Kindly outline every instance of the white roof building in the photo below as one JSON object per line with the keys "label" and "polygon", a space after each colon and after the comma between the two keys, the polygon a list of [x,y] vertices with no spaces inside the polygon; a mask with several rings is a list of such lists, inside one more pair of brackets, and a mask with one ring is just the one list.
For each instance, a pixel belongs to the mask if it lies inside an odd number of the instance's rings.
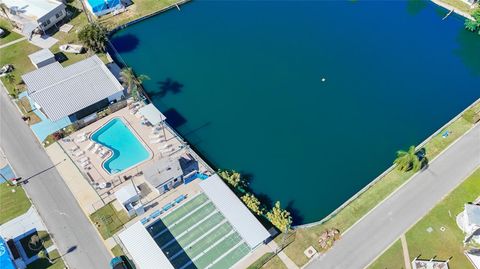
{"label": "white roof building", "polygon": [[239,234],[252,249],[258,246],[271,236],[269,233],[250,211],[230,189],[216,173],[208,178],[199,183],[199,185],[203,191]]}
{"label": "white roof building", "polygon": [[124,246],[135,262],[137,269],[174,269],[169,260],[155,242],[152,237],[141,223],[142,222],[137,222],[129,227],[118,235]]}
{"label": "white roof building", "polygon": [[102,101],[107,103],[114,100],[120,100],[123,96],[124,88],[98,57],[96,55],[66,67],[57,62],[45,66],[22,76],[23,80],[27,86],[28,95],[43,112],[53,121],[61,119]]}
{"label": "white roof building", "polygon": [[28,56],[33,65],[37,68],[40,68],[49,64],[56,62],[54,54],[48,49],[43,49],[29,55]]}
{"label": "white roof building", "polygon": [[9,11],[9,18],[13,19],[19,26],[24,34],[28,36],[30,35],[32,31],[38,27],[43,30],[47,30],[65,17],[66,13],[66,6],[61,1],[51,0],[2,0],[1,2],[5,4]]}
{"label": "white roof building", "polygon": [[465,204],[465,208],[463,212],[457,217],[457,222],[462,230],[466,233],[464,242],[466,243],[472,240],[477,241],[475,242],[480,242],[480,205],[472,204]]}

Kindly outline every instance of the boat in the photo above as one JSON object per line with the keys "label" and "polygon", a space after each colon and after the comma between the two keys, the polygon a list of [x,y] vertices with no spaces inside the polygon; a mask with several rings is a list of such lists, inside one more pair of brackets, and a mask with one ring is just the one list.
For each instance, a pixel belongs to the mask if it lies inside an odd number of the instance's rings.
{"label": "boat", "polygon": [[69,53],[73,53],[78,54],[83,52],[84,50],[83,46],[82,45],[70,44],[64,44],[66,45],[62,45],[59,47],[61,51]]}
{"label": "boat", "polygon": [[8,64],[0,68],[0,75],[3,75],[8,73],[12,71],[13,71],[14,67],[12,66],[14,65]]}

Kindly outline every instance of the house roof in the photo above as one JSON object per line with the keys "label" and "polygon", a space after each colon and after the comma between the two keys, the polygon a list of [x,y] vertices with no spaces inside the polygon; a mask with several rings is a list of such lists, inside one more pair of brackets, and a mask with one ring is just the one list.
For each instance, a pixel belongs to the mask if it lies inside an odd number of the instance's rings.
{"label": "house roof", "polygon": [[143,171],[145,178],[152,186],[156,188],[166,183],[167,182],[179,177],[183,175],[183,171],[181,168],[180,163],[178,159],[166,158],[161,159],[157,160],[152,164],[144,168]]}
{"label": "house roof", "polygon": [[38,104],[52,121],[55,121],[72,114],[80,110],[98,102],[123,90],[122,86],[105,65],[96,55],[64,68],[59,62],[50,64],[22,76],[23,81],[26,83],[29,97]]}
{"label": "house roof", "polygon": [[468,222],[469,225],[475,225],[480,226],[480,207],[479,205],[471,204],[465,204],[465,210],[466,218]]}
{"label": "house roof", "polygon": [[115,195],[117,199],[122,205],[129,200],[134,197],[138,195],[139,192],[133,184],[128,184],[117,191],[116,190]]}
{"label": "house roof", "polygon": [[152,125],[156,125],[166,120],[166,118],[153,104],[149,104],[145,106],[141,108],[140,108],[138,112],[146,118]]}
{"label": "house roof", "polygon": [[55,57],[53,53],[48,49],[43,49],[29,55],[28,56],[32,62],[32,63],[37,64]]}
{"label": "house roof", "polygon": [[9,9],[12,14],[23,16],[23,17],[27,17],[31,19],[38,20],[42,18],[47,15],[54,10],[60,7],[65,8],[65,5],[61,1],[49,0],[1,0]]}
{"label": "house roof", "polygon": [[137,269],[156,269],[160,268],[165,269],[174,269],[174,268],[168,259],[155,242],[152,237],[141,223],[142,222],[136,222],[118,235],[120,239],[135,263]]}
{"label": "house roof", "polygon": [[271,236],[265,228],[221,179],[217,174],[215,174],[199,183],[199,185],[215,206],[218,209],[252,249],[256,247]]}

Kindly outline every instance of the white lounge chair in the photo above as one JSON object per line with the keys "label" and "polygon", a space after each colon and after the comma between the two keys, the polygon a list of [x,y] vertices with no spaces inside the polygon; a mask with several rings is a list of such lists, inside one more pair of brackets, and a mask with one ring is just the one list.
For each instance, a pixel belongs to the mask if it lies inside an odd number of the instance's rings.
{"label": "white lounge chair", "polygon": [[172,144],[168,144],[170,143],[164,145],[158,148],[161,149],[159,150],[166,149],[172,146]]}
{"label": "white lounge chair", "polygon": [[152,133],[156,132],[161,130],[161,127],[157,126],[155,126],[151,128]]}
{"label": "white lounge chair", "polygon": [[172,147],[173,148],[169,148],[161,150],[159,151],[162,153],[169,153],[174,151],[176,149]]}
{"label": "white lounge chair", "polygon": [[85,151],[76,151],[78,152],[74,152],[72,155],[75,157],[79,157],[85,154]]}
{"label": "white lounge chair", "polygon": [[77,161],[77,162],[82,163],[83,163],[89,160],[89,158],[88,157],[84,157],[78,160]]}
{"label": "white lounge chair", "polygon": [[92,141],[90,141],[90,142],[86,148],[85,149],[86,151],[90,150],[94,147],[95,143]]}
{"label": "white lounge chair", "polygon": [[164,137],[163,134],[159,133],[151,135],[149,135],[149,138],[152,139],[156,139]]}
{"label": "white lounge chair", "polygon": [[88,139],[87,136],[84,136],[79,138],[75,141],[78,143],[80,143],[86,141]]}
{"label": "white lounge chair", "polygon": [[95,146],[92,148],[92,152],[96,153],[99,149],[101,147],[100,144],[96,144],[95,142]]}
{"label": "white lounge chair", "polygon": [[94,151],[95,154],[99,153],[103,148],[99,145],[97,144],[99,147],[96,149]]}
{"label": "white lounge chair", "polygon": [[150,141],[151,144],[157,144],[161,142],[164,142],[165,140],[160,138],[159,139],[151,140]]}
{"label": "white lounge chair", "polygon": [[87,160],[87,161],[80,164],[82,168],[86,168],[89,164],[90,166],[90,161]]}
{"label": "white lounge chair", "polygon": [[82,133],[77,134],[76,138],[77,136],[77,138],[81,138],[85,136],[86,136],[86,132],[82,132]]}
{"label": "white lounge chair", "polygon": [[76,145],[72,147],[68,150],[71,152],[73,152],[77,150],[78,149],[80,148]]}
{"label": "white lounge chair", "polygon": [[103,148],[99,154],[101,158],[104,158],[109,152],[109,150],[105,148],[104,149]]}

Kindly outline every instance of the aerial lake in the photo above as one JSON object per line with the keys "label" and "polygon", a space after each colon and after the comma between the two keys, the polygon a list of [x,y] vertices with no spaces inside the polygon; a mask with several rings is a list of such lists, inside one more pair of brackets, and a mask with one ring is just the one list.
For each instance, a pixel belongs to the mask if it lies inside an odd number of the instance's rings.
{"label": "aerial lake", "polygon": [[295,212],[295,223],[306,223],[322,219],[391,165],[396,151],[421,142],[478,98],[480,91],[480,37],[463,29],[463,17],[453,14],[442,20],[448,11],[429,2],[407,1],[194,1],[190,3],[130,26],[116,33],[112,40],[121,57],[139,74],[148,75],[151,79],[143,84],[156,106],[165,113],[173,127],[216,168],[235,169],[251,178],[251,188],[260,196],[280,201]]}

